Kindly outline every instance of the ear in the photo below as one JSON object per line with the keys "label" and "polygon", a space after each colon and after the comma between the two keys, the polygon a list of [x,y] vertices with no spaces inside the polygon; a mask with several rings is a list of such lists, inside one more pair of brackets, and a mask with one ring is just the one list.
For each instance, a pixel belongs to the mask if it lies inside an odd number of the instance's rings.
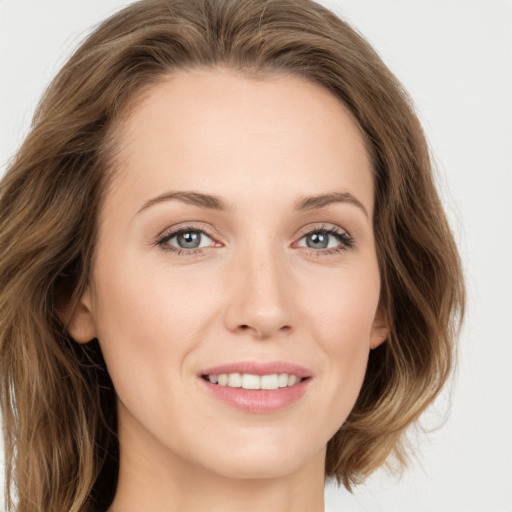
{"label": "ear", "polygon": [[79,343],[83,344],[88,342],[97,337],[95,324],[92,313],[91,302],[91,297],[89,288],[87,288],[76,304],[69,309],[64,315],[63,320],[71,337]]}
{"label": "ear", "polygon": [[370,349],[375,349],[385,341],[389,334],[390,330],[390,322],[388,313],[380,302],[377,310],[372,327],[370,338]]}

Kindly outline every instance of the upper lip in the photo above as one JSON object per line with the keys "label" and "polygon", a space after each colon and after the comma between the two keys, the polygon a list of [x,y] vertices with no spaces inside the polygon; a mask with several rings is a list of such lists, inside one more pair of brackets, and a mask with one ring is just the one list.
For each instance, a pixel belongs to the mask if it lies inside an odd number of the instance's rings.
{"label": "upper lip", "polygon": [[301,378],[312,377],[312,372],[308,369],[299,365],[283,361],[260,362],[254,361],[237,362],[229,363],[209,368],[202,371],[200,375],[215,375],[235,373],[241,373],[257,375],[284,374],[282,373],[291,374]]}

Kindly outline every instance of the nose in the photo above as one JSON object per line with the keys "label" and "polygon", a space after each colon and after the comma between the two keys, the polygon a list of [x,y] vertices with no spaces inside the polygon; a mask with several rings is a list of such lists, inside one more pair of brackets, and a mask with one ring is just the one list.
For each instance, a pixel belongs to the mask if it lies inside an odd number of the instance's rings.
{"label": "nose", "polygon": [[229,269],[228,282],[228,302],[225,317],[226,326],[230,331],[249,335],[256,339],[267,339],[283,335],[291,331],[294,323],[293,280],[285,262],[280,258],[270,248],[265,250],[247,251],[242,255],[234,256],[235,261]]}

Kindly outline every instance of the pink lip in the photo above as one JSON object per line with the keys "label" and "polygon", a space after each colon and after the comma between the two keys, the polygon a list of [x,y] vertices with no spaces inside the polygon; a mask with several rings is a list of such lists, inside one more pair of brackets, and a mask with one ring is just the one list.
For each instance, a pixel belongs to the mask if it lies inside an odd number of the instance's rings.
{"label": "pink lip", "polygon": [[295,375],[300,378],[313,377],[312,372],[305,367],[282,361],[276,361],[264,363],[253,361],[247,361],[245,362],[239,362],[231,363],[210,368],[202,371],[200,375],[214,375],[234,373],[244,373],[256,375],[265,375],[285,373]]}
{"label": "pink lip", "polygon": [[305,368],[297,365],[280,361],[267,363],[260,363],[252,361],[228,364],[210,368],[201,373],[200,377],[207,375],[217,375],[225,373],[249,373],[255,375],[260,375],[286,373],[295,375],[303,379],[299,384],[275,390],[248,390],[241,388],[233,388],[210,383],[206,378],[200,378],[201,383],[206,387],[207,391],[216,398],[240,410],[251,413],[272,413],[291,405],[299,400],[305,393],[311,381],[312,372]]}

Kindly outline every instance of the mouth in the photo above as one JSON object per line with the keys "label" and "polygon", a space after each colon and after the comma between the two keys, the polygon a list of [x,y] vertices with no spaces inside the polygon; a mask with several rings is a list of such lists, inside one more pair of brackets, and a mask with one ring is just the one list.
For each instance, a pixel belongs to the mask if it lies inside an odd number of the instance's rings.
{"label": "mouth", "polygon": [[272,413],[297,404],[306,393],[310,383],[314,376],[310,370],[301,366],[281,361],[265,363],[249,361],[222,365],[205,370],[198,376],[211,396],[247,413]]}
{"label": "mouth", "polygon": [[233,388],[242,388],[248,390],[277,390],[281,388],[285,388],[295,386],[311,377],[306,377],[302,378],[294,374],[283,373],[279,373],[259,375],[248,373],[236,373],[227,373],[204,375],[200,376],[212,384]]}

